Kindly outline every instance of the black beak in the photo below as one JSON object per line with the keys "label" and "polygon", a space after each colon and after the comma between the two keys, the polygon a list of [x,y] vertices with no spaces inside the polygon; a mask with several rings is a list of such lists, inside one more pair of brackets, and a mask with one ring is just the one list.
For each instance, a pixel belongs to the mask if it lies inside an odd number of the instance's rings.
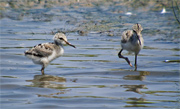
{"label": "black beak", "polygon": [[75,48],[76,48],[76,47],[62,38],[59,39],[62,40],[66,43],[66,44]]}
{"label": "black beak", "polygon": [[76,48],[76,47],[62,38],[59,38],[59,39],[64,41],[66,44],[75,48]]}
{"label": "black beak", "polygon": [[68,42],[64,40],[66,44],[75,48],[77,48],[75,46]]}
{"label": "black beak", "polygon": [[140,45],[141,45],[140,37],[134,29],[133,32],[135,32]]}
{"label": "black beak", "polygon": [[141,36],[137,35],[137,39],[138,39],[140,46],[141,44],[141,42],[139,37]]}

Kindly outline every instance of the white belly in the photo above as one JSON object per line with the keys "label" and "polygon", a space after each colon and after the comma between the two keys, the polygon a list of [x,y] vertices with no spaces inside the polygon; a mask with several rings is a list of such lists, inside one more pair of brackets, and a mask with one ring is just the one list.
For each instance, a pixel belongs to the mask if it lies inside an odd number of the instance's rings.
{"label": "white belly", "polygon": [[32,55],[25,55],[29,58],[33,60],[32,61],[36,64],[41,64],[39,65],[45,64],[43,65],[48,65],[48,63],[59,57],[63,55],[64,51],[64,50],[62,47],[61,49],[58,53],[56,50],[53,50],[52,54],[46,57],[40,57]]}
{"label": "white belly", "polygon": [[127,42],[125,43],[121,43],[122,49],[124,49],[130,52],[134,52],[134,53],[138,54],[139,52],[143,47],[143,42],[140,46],[139,43],[135,44],[129,43],[131,42]]}

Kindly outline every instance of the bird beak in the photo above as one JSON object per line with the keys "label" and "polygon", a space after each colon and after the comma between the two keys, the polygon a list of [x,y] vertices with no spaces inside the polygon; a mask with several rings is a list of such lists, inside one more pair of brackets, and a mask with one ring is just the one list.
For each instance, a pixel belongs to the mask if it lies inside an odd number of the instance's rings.
{"label": "bird beak", "polygon": [[77,48],[75,46],[68,42],[64,40],[66,44],[75,48]]}
{"label": "bird beak", "polygon": [[137,39],[139,40],[139,44],[141,45],[141,42],[139,37],[141,36],[137,35]]}

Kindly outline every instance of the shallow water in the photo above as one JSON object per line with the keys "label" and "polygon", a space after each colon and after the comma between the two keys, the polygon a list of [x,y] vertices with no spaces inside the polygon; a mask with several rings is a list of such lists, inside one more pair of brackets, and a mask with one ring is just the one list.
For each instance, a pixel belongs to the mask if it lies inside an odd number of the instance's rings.
{"label": "shallow water", "polygon": [[[18,17],[14,15],[12,10],[7,12],[10,17],[4,17],[0,19],[1,25],[1,46],[0,50],[1,56],[1,107],[6,109],[17,108],[75,108],[135,108],[139,107],[146,108],[178,108],[180,101],[179,75],[180,59],[179,37],[180,35],[179,26],[175,19],[171,10],[170,9],[164,14],[160,14],[161,9],[157,11],[150,10],[143,13],[140,9],[130,10],[135,15],[126,15],[124,7],[120,5],[104,7],[103,5],[92,7],[66,7],[66,6],[38,9],[34,9],[28,10],[29,14],[26,13],[21,20],[13,19]],[[75,49],[69,46],[65,46],[65,52],[63,56],[53,61],[45,70],[45,75],[41,75],[40,70],[41,67],[32,63],[32,61],[26,58],[23,53],[26,50],[37,44],[52,41],[53,33],[59,30],[66,32],[69,42],[75,45],[77,48]],[[123,59],[119,59],[117,55],[120,49],[120,39],[122,31],[126,29],[130,29],[133,24],[138,22],[143,25],[144,31],[142,32],[145,42],[145,46],[138,56],[138,70],[134,72],[134,68],[129,66]],[[134,63],[134,55],[123,50],[123,54],[129,58],[132,63]],[[121,13],[116,13],[114,11],[124,9]],[[78,34],[78,30],[85,32],[85,34]]]}

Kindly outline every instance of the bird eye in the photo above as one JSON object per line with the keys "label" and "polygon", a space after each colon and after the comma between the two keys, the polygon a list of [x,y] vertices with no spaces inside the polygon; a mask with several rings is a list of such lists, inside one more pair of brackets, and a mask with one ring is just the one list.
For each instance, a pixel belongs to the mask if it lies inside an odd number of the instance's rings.
{"label": "bird eye", "polygon": [[63,38],[58,38],[61,40],[63,40]]}

